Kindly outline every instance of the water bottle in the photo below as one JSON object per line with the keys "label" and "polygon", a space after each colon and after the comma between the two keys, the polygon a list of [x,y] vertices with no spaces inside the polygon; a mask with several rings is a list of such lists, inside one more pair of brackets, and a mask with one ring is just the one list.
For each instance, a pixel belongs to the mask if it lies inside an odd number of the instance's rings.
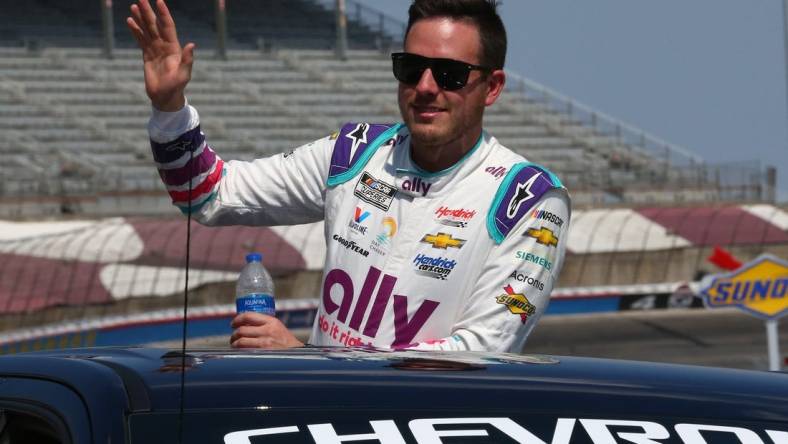
{"label": "water bottle", "polygon": [[261,313],[273,316],[275,315],[274,286],[271,276],[264,267],[262,263],[262,254],[258,253],[251,253],[246,256],[247,263],[241,271],[236,286],[236,308],[238,313],[250,311]]}

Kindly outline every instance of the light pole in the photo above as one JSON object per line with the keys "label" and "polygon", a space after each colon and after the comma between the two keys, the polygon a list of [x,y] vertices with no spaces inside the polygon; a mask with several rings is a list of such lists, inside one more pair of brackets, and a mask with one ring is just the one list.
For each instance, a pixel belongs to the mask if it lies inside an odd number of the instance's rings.
{"label": "light pole", "polygon": [[113,5],[111,0],[101,0],[102,21],[103,41],[103,47],[104,55],[109,59],[113,59],[114,41]]}
{"label": "light pole", "polygon": [[227,37],[226,12],[226,4],[225,0],[216,0],[215,7],[217,38],[217,50],[216,54],[217,58],[223,60],[227,59],[226,43]]}
{"label": "light pole", "polygon": [[347,60],[347,55],[348,44],[347,39],[347,21],[345,7],[345,0],[336,0],[336,47],[335,49],[337,58],[341,60]]}

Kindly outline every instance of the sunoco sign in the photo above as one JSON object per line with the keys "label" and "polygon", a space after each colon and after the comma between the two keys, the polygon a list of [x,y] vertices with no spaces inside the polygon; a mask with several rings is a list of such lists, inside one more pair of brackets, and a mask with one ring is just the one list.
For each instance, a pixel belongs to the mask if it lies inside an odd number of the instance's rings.
{"label": "sunoco sign", "polygon": [[707,306],[711,308],[726,307],[736,307],[758,317],[768,320],[776,319],[788,314],[788,262],[769,255],[762,255],[753,261],[732,272],[714,276],[710,282],[700,290]]}

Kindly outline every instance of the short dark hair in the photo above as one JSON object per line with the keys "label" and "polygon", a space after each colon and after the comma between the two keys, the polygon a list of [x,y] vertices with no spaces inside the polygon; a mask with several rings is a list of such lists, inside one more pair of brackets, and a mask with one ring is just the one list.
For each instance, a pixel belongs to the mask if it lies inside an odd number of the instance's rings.
{"label": "short dark hair", "polygon": [[497,12],[498,0],[415,0],[409,9],[409,18],[406,31],[406,37],[411,28],[418,20],[435,17],[446,17],[457,20],[466,20],[472,22],[479,30],[482,51],[480,64],[495,69],[504,69],[507,46],[507,39],[504,25]]}

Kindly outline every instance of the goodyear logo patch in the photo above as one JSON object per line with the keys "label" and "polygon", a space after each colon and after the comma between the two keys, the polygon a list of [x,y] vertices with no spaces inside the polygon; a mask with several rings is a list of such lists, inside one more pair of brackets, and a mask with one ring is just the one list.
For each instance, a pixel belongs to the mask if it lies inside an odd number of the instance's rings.
{"label": "goodyear logo patch", "polygon": [[776,319],[788,313],[788,262],[779,259],[770,255],[763,255],[733,272],[715,276],[701,291],[707,306],[711,308],[726,307],[736,307],[762,318],[769,319]]}

